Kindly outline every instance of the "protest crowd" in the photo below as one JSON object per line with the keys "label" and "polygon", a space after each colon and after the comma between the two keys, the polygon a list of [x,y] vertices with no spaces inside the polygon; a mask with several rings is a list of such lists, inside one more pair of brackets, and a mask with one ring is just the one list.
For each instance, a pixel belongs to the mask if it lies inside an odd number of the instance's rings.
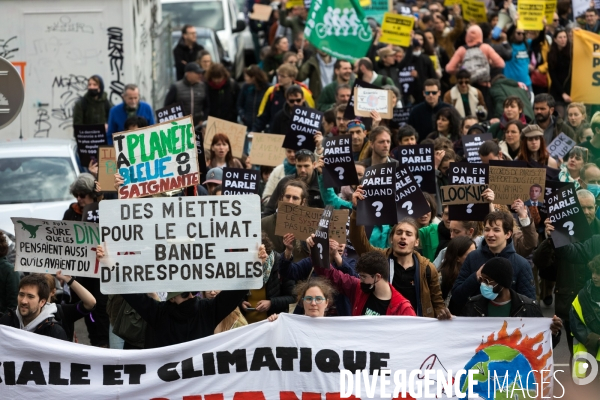
{"label": "protest crowd", "polygon": [[[69,187],[74,199],[62,220],[100,224],[101,240],[93,249],[100,273],[95,277],[57,270],[53,275],[15,271],[6,237],[0,232],[0,324],[62,340],[77,341],[74,324],[84,318],[91,346],[115,349],[153,349],[196,340],[266,320],[275,325],[283,312],[313,317],[402,316],[436,319],[452,325],[454,317],[541,318],[543,308],[555,308],[550,326],[553,347],[566,340],[571,354],[583,351],[600,360],[600,105],[578,100],[589,87],[576,87],[588,70],[575,64],[575,41],[600,43],[600,13],[591,2],[582,14],[575,15],[571,1],[543,2],[556,5],[534,21],[510,0],[487,1],[483,16],[466,10],[460,1],[424,0],[395,1],[389,14],[412,21],[401,35],[384,22],[366,19],[357,1],[352,1],[358,21],[345,15],[326,15],[324,32],[319,31],[304,4],[283,0],[269,4],[273,11],[267,21],[250,21],[258,63],[244,68],[242,84],[196,42],[196,27],[185,25],[173,53],[178,81],[171,86],[162,106],[181,105],[183,116],[191,117],[191,127],[167,128],[159,132],[170,136],[167,153],[182,145],[178,164],[192,166],[175,185],[142,185],[141,164],[157,173],[160,164],[130,148],[136,143],[127,132],[150,132],[160,122],[151,105],[141,100],[136,82],[125,85],[122,104],[111,105],[101,76],[89,76],[87,93],[73,105],[76,125],[105,124],[107,144],[116,148],[118,172],[110,177],[114,187],[98,184],[99,164],[93,159]],[[258,288],[225,290],[104,291],[104,270],[120,274],[109,259],[112,251],[102,222],[109,217],[98,210],[130,200],[169,201],[202,203],[202,214],[227,194],[260,196],[260,228],[254,236]],[[16,221],[14,230],[25,233],[28,222]],[[216,246],[229,246],[226,236],[215,239]],[[165,239],[164,260],[174,257]],[[247,180],[230,178],[245,171],[251,174]],[[319,42],[315,32],[335,39]],[[371,39],[364,44],[357,38],[365,32]],[[150,138],[151,151],[162,151]],[[202,238],[200,223],[193,233]]]}

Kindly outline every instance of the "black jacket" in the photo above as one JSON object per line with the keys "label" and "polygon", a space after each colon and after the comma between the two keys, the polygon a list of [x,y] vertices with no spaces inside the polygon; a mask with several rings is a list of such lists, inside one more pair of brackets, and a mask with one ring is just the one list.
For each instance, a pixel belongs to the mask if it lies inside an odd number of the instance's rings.
{"label": "black jacket", "polygon": [[208,84],[206,85],[206,89],[208,101],[208,115],[217,118],[232,122],[237,123],[237,101],[240,91],[238,85],[233,79],[229,79],[220,89],[214,89]]}
{"label": "black jacket", "polygon": [[73,202],[65,212],[62,220],[69,221],[82,221],[82,216],[81,209],[76,201],[74,204]]}
{"label": "black jacket", "polygon": [[195,126],[205,120],[208,108],[207,91],[205,83],[201,82],[192,85],[185,77],[171,85],[164,101],[164,108],[177,102],[181,103],[185,115],[192,115]]}
{"label": "black jacket", "polygon": [[441,109],[448,107],[452,107],[451,105],[440,101],[433,107],[424,101],[412,107],[412,109],[408,120],[408,124],[415,128],[419,135],[419,142],[425,139],[427,135],[434,131],[436,128],[434,121],[435,114]]}
{"label": "black jacket", "polygon": [[[510,317],[525,318],[544,318],[543,314],[539,305],[537,302],[510,289],[511,297],[511,304]],[[476,295],[478,296],[471,297],[464,307],[463,310],[462,315],[468,317],[487,317],[488,307],[489,300],[481,295]],[[559,343],[561,335],[559,331],[558,335],[552,335],[552,341],[553,349]]]}
{"label": "black jacket", "polygon": [[195,62],[199,51],[204,50],[203,46],[195,42],[191,50],[185,43],[182,36],[176,46],[173,50],[173,54],[175,63],[176,73],[176,80],[180,80],[184,77],[185,64],[181,61],[190,62]]}
{"label": "black jacket", "polygon": [[212,335],[217,325],[236,308],[247,292],[246,290],[236,290],[234,291],[224,291],[220,293],[213,299],[202,299],[197,297],[188,300],[178,305],[172,301],[159,302],[149,297],[145,294],[122,294],[122,296],[152,328],[152,335],[146,338],[145,348],[162,347],[191,341]]}
{"label": "black jacket", "polygon": [[[297,178],[296,174],[288,175],[281,179],[278,184],[265,207],[263,214],[263,217],[268,216],[275,213],[279,200],[282,195],[282,191],[285,184],[288,180]],[[314,171],[310,182],[308,185],[308,193],[307,206],[315,208],[324,208],[324,205],[318,184],[318,175],[317,171]]]}
{"label": "black jacket", "polygon": [[[269,316],[276,313],[289,312],[289,305],[295,303],[296,299],[293,295],[293,290],[295,285],[295,281],[290,279],[282,279],[279,274],[280,254],[281,253],[275,252],[275,257],[271,272],[265,288],[266,296],[266,300],[271,300],[271,306],[267,313]],[[242,307],[239,308],[244,312]]]}
{"label": "black jacket", "polygon": [[[284,135],[288,133],[287,132],[291,123],[292,118],[291,111],[289,106],[286,102],[282,110],[278,111],[273,120],[273,124],[271,127],[271,133],[276,134],[280,134]],[[318,130],[323,133],[324,128],[321,121]],[[305,101],[301,106],[308,107],[307,103]]]}
{"label": "black jacket", "polygon": [[[36,329],[32,333],[50,337],[57,339],[68,341],[65,331],[59,322],[53,318],[48,318],[37,325]],[[4,325],[19,329],[20,325],[19,320],[16,314],[17,311],[11,309],[0,318],[0,325]]]}

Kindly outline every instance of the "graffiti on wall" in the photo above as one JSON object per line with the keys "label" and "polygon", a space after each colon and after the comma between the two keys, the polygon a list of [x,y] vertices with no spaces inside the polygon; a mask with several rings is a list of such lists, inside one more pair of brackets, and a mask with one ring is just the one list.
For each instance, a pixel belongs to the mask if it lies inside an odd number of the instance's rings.
{"label": "graffiti on wall", "polygon": [[123,42],[123,37],[122,28],[116,27],[110,27],[107,29],[108,41],[109,61],[112,79],[110,85],[110,90],[109,99],[113,104],[117,104],[121,102],[121,98],[123,91],[125,85],[122,80],[123,74],[124,57]]}
{"label": "graffiti on wall", "polygon": [[8,39],[4,39],[0,38],[0,57],[4,58],[8,60],[14,58],[14,54],[20,49],[16,47],[17,37],[18,36],[14,36]]}

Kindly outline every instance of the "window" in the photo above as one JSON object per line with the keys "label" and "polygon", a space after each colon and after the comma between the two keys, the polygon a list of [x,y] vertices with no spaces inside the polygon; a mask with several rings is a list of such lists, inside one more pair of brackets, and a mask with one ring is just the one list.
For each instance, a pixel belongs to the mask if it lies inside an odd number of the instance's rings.
{"label": "window", "polygon": [[203,1],[199,2],[162,3],[162,13],[171,15],[173,30],[180,29],[186,24],[198,27],[207,27],[218,31],[224,29],[224,15],[222,3],[219,1],[214,1],[206,2]]}

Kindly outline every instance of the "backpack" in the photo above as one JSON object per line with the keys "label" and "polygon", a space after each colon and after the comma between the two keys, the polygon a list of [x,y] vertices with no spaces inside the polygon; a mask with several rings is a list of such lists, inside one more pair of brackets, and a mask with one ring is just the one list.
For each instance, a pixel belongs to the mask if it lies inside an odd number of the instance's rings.
{"label": "backpack", "polygon": [[462,68],[468,71],[471,75],[470,84],[476,84],[490,81],[490,65],[487,58],[480,48],[480,44],[471,47],[465,46],[466,52],[463,59]]}

